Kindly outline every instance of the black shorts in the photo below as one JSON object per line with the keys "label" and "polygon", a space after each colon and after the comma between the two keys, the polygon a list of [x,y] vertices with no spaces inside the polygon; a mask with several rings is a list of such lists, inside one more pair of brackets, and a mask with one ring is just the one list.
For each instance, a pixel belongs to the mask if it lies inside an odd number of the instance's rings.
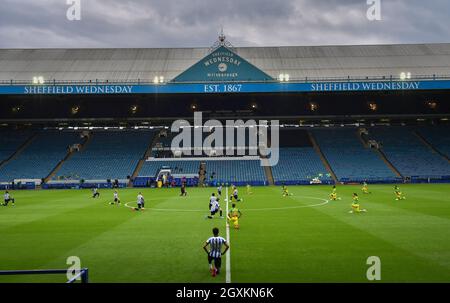
{"label": "black shorts", "polygon": [[119,200],[120,199],[116,198],[115,197],[114,202],[118,202]]}
{"label": "black shorts", "polygon": [[222,191],[218,190],[218,195],[221,196]]}
{"label": "black shorts", "polygon": [[214,260],[214,264],[217,269],[220,269],[221,267],[221,257],[213,257],[208,255],[208,263],[211,264]]}
{"label": "black shorts", "polygon": [[218,208],[217,210],[211,211],[211,216],[214,216],[219,210]]}

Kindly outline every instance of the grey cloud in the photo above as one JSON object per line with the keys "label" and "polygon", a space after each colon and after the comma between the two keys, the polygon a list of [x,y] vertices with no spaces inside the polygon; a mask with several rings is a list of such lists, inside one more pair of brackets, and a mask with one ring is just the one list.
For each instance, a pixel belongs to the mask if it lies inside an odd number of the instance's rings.
{"label": "grey cloud", "polygon": [[450,42],[450,20],[450,3],[446,0],[435,0],[426,2],[418,0],[382,0],[382,22],[370,22],[365,18],[367,7],[366,0],[176,0],[82,0],[82,21],[69,22],[65,17],[67,6],[65,0],[2,0],[2,7],[0,11],[0,48],[76,47],[184,47],[209,46],[214,42],[222,24],[230,41],[237,46],[356,44],[442,42]]}

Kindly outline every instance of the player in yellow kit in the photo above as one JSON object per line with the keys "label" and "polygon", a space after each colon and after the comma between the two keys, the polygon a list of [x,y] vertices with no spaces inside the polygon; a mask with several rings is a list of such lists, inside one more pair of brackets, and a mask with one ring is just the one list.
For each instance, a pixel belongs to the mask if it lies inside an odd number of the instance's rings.
{"label": "player in yellow kit", "polygon": [[332,189],[332,193],[330,195],[330,200],[334,201],[341,200],[341,198],[338,198],[337,194],[337,190],[335,184]]}
{"label": "player in yellow kit", "polygon": [[250,184],[247,184],[246,187],[247,195],[249,195],[253,194],[252,189]]}
{"label": "player in yellow kit", "polygon": [[230,223],[233,223],[233,225],[235,229],[239,229],[239,219],[242,215],[241,211],[237,208],[236,209],[236,204],[233,203],[232,206],[231,210],[229,212],[227,217]]}
{"label": "player in yellow kit", "polygon": [[396,198],[395,200],[397,201],[401,200],[405,200],[406,198],[400,190],[398,186],[395,186],[394,189],[394,191]]}
{"label": "player in yellow kit", "polygon": [[353,200],[352,207],[352,211],[351,209],[350,213],[357,213],[366,212],[366,209],[361,209],[359,202],[359,198],[357,194],[355,193],[354,193],[352,198]]}
{"label": "player in yellow kit", "polygon": [[370,193],[368,189],[368,184],[365,182],[364,182],[362,187],[362,191],[364,194],[368,194]]}
{"label": "player in yellow kit", "polygon": [[287,187],[288,186],[283,185],[282,188],[282,196],[285,197],[291,196],[294,194],[290,193],[289,192],[289,191]]}

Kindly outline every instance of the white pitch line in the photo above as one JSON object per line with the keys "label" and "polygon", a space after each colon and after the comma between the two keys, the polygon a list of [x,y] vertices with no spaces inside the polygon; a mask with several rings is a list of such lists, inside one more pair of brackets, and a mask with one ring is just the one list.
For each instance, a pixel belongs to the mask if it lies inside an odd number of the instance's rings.
{"label": "white pitch line", "polygon": [[[271,208],[252,208],[246,209],[247,213],[249,211],[269,211],[284,210],[295,209],[315,207],[323,206],[329,203],[329,200],[313,197],[301,197],[299,198],[313,199],[323,201],[322,203],[312,204],[306,205],[290,206]],[[148,208],[148,209],[153,211],[170,212],[205,212],[204,210],[198,209],[181,209],[161,208]],[[124,203],[124,206],[130,208],[134,208],[128,204],[133,203],[137,203],[133,201],[128,202]],[[152,199],[155,200],[160,200],[158,199]],[[149,201],[150,199],[146,200]]]}
{"label": "white pitch line", "polygon": [[[226,238],[227,242],[230,247],[226,253],[226,283],[231,283],[231,254],[230,249],[231,251],[230,234],[230,228],[229,224],[228,219],[226,219]],[[226,218],[227,218],[229,209],[229,203],[228,198],[229,200],[228,191],[228,187],[226,187],[226,215],[225,213]]]}

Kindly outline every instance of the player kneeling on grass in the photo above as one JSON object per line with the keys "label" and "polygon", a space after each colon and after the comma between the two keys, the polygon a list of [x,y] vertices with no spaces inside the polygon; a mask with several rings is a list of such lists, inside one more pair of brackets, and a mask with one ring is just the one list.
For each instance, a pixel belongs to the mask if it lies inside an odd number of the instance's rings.
{"label": "player kneeling on grass", "polygon": [[359,198],[357,194],[355,193],[354,192],[353,196],[352,211],[351,209],[350,213],[357,213],[366,212],[366,209],[361,209],[359,203]]}
{"label": "player kneeling on grass", "polygon": [[334,201],[341,200],[341,198],[337,196],[337,191],[336,186],[333,186],[332,191],[332,193],[330,195],[330,200]]}
{"label": "player kneeling on grass", "polygon": [[230,200],[232,203],[233,199],[237,202],[239,202],[243,201],[243,199],[238,197],[238,188],[237,190],[236,186],[234,186],[232,187],[233,191],[232,195],[230,196]]}
{"label": "player kneeling on grass", "polygon": [[10,195],[8,191],[6,191],[4,195],[4,201],[3,206],[8,206],[8,205],[11,201],[12,206],[15,206],[15,199]]}
{"label": "player kneeling on grass", "polygon": [[283,185],[282,188],[282,196],[285,197],[291,196],[294,194],[290,193],[289,192],[289,191],[287,187],[288,186]]}
{"label": "player kneeling on grass", "polygon": [[239,229],[239,219],[242,215],[241,211],[237,208],[236,209],[236,204],[232,204],[232,207],[227,216],[229,222],[232,223],[235,229]]}
{"label": "player kneeling on grass", "polygon": [[[229,248],[229,246],[227,242],[224,238],[219,236],[219,230],[217,227],[213,229],[213,237],[210,237],[205,243],[203,247],[208,256],[208,260],[210,272],[213,277],[220,273],[221,265],[222,261],[221,260],[222,255],[226,253]],[[222,246],[225,246],[225,249],[222,253]],[[207,250],[209,245],[209,251]]]}
{"label": "player kneeling on grass", "polygon": [[365,182],[364,181],[362,188],[362,192],[365,194],[370,194],[369,190],[368,189],[368,184]]}
{"label": "player kneeling on grass", "polygon": [[210,198],[209,206],[210,210],[210,215],[207,216],[208,219],[213,219],[213,218],[219,211],[220,217],[221,218],[223,218],[223,212],[220,206],[219,201],[213,192],[212,195]]}
{"label": "player kneeling on grass", "polygon": [[93,190],[93,194],[92,198],[98,198],[100,197],[100,193],[98,192],[98,188],[94,187]]}
{"label": "player kneeling on grass", "polygon": [[132,210],[137,211],[145,210],[145,201],[143,196],[141,192],[140,191],[137,197],[137,207],[133,208],[132,209]]}
{"label": "player kneeling on grass", "polygon": [[110,205],[115,205],[113,204],[120,205],[121,201],[120,203],[120,197],[119,199],[118,192],[116,191],[114,191],[113,196],[113,202],[110,203]]}
{"label": "player kneeling on grass", "polygon": [[394,189],[394,191],[396,198],[395,200],[397,201],[401,200],[405,200],[406,198],[400,190],[398,186],[395,186]]}

